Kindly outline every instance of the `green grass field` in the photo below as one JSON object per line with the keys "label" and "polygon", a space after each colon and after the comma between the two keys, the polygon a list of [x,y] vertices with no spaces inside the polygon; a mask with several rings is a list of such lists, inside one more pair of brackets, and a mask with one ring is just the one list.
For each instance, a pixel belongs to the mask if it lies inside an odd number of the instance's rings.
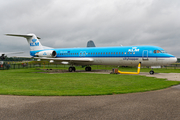
{"label": "green grass field", "polygon": [[180,84],[180,82],[176,81],[168,81],[164,79],[160,79],[149,77],[133,75],[127,75],[105,74],[99,74],[77,73],[62,73],[54,74],[38,73],[43,71],[39,70],[37,70],[34,68],[28,69],[19,69],[1,70],[0,73],[1,78],[0,79],[0,94],[3,95],[16,95],[39,96],[67,96],[98,95],[102,95],[123,94],[128,93],[141,92],[155,90],[166,88],[175,85]]}

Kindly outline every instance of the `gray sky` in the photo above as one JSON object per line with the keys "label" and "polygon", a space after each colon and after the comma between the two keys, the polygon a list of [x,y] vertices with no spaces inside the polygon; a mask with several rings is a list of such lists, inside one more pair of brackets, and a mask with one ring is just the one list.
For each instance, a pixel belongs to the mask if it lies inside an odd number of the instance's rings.
{"label": "gray sky", "polygon": [[24,51],[28,55],[30,49],[27,43],[26,39],[17,37],[10,37],[3,35],[6,33],[15,33],[22,34],[33,33],[40,37],[40,40],[43,45],[55,48],[84,47],[86,46],[88,40],[93,40],[97,47],[110,46],[119,46],[122,44],[123,46],[138,45],[152,45],[161,47],[171,54],[175,55],[176,57],[180,57],[180,18],[180,0],[111,0],[0,0],[0,51]]}

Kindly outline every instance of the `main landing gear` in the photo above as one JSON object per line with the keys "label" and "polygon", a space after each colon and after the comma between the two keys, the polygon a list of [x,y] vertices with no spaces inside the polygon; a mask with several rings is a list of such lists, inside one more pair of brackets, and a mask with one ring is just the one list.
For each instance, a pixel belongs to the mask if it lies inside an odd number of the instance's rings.
{"label": "main landing gear", "polygon": [[152,75],[154,74],[154,73],[153,69],[148,73]]}
{"label": "main landing gear", "polygon": [[91,71],[91,67],[87,67],[86,66],[85,71]]}
{"label": "main landing gear", "polygon": [[[73,67],[69,67],[68,71],[71,72],[75,71],[74,72],[77,70],[76,69],[76,68],[72,66]],[[91,71],[91,67],[87,67],[86,66],[85,71]]]}

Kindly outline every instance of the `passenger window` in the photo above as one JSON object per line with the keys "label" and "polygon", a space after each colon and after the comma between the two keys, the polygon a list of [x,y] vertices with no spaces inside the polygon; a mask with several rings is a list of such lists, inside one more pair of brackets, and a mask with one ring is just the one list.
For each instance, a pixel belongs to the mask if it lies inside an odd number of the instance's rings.
{"label": "passenger window", "polygon": [[126,54],[126,52],[123,53]]}
{"label": "passenger window", "polygon": [[123,52],[122,53],[123,55]]}

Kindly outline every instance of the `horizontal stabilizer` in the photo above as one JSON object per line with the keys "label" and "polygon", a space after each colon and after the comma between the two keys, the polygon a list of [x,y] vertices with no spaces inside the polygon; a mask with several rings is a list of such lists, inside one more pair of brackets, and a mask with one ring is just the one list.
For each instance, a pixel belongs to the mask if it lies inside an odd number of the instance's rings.
{"label": "horizontal stabilizer", "polygon": [[[31,34],[4,34],[8,36],[14,36],[19,37],[30,38],[34,36]],[[41,39],[39,37],[36,38]]]}
{"label": "horizontal stabilizer", "polygon": [[22,37],[29,38],[34,36],[32,35],[28,35],[16,34],[6,34],[4,35],[11,36]]}

